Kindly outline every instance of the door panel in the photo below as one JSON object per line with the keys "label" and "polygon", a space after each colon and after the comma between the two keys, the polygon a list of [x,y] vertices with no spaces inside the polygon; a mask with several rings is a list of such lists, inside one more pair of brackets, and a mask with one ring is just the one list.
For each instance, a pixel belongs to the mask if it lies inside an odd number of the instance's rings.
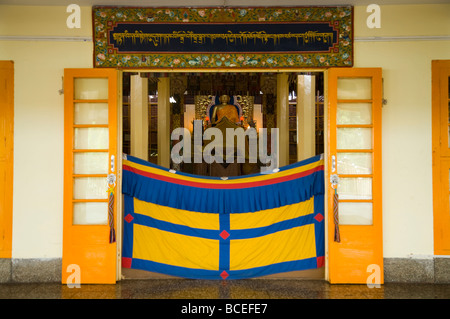
{"label": "door panel", "polygon": [[[383,283],[382,217],[381,168],[381,124],[382,84],[381,69],[375,68],[330,69],[328,74],[329,128],[329,139],[328,180],[330,181],[328,189],[328,225],[329,279],[330,283],[367,283],[372,265],[379,266],[378,284]],[[336,194],[338,199],[336,214],[334,200]],[[333,177],[335,183],[330,182]]]}
{"label": "door panel", "polygon": [[14,63],[11,61],[0,61],[0,152],[0,258],[11,258],[12,248],[12,216],[13,194],[13,143],[14,121]]}
{"label": "door panel", "polygon": [[450,255],[450,196],[449,180],[450,176],[449,172],[450,166],[450,60],[438,60],[432,62],[432,112],[433,171],[433,192],[434,226],[434,253],[437,255]]}
{"label": "door panel", "polygon": [[[116,232],[116,221],[117,201],[115,197],[117,187],[114,179],[116,172],[113,163],[117,157],[117,70],[83,69],[66,69],[64,77],[65,111],[65,151],[64,204],[63,254],[62,282],[71,284],[86,283],[116,283],[116,266],[117,246],[115,240],[110,239],[111,232]],[[81,282],[73,282],[72,272],[66,269],[72,269],[71,265],[76,265],[80,272],[79,277]]]}

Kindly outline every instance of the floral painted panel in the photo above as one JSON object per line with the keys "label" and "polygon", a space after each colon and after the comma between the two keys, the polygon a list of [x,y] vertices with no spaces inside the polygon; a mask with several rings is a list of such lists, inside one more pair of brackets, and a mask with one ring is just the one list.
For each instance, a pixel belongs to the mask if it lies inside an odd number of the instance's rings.
{"label": "floral painted panel", "polygon": [[341,6],[340,7],[248,8],[139,8],[117,7],[93,7],[94,67],[145,68],[158,68],[162,69],[185,68],[191,69],[214,68],[306,68],[347,66],[353,66],[353,6]]}

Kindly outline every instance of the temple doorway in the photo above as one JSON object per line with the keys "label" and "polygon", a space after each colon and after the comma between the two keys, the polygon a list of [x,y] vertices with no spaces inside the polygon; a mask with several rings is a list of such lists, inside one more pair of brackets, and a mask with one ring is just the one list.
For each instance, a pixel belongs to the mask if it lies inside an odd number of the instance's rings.
{"label": "temple doorway", "polygon": [[[267,166],[275,164],[263,161],[258,157],[256,161],[248,159],[250,135],[246,135],[244,162],[236,160],[237,152],[233,153],[233,160],[228,160],[208,162],[203,155],[200,162],[194,160],[194,149],[192,149],[191,160],[180,161],[174,160],[173,149],[181,139],[172,133],[177,129],[184,129],[193,140],[199,129],[202,133],[209,128],[217,128],[222,131],[224,137],[226,128],[242,129],[246,132],[253,129],[260,135],[260,129],[266,129],[267,143],[267,156],[273,155],[271,136],[272,129],[277,129],[278,135],[276,166],[281,167],[324,153],[324,71],[279,73],[269,72],[172,73],[136,72],[123,71],[122,79],[122,151],[157,165],[186,173],[205,176],[240,176],[259,173]],[[272,278],[324,279],[324,267],[316,269],[266,276]],[[122,278],[133,279],[171,278],[169,276],[132,269],[122,268]],[[226,157],[226,140],[224,139],[222,156]],[[212,141],[202,140],[203,147]]]}

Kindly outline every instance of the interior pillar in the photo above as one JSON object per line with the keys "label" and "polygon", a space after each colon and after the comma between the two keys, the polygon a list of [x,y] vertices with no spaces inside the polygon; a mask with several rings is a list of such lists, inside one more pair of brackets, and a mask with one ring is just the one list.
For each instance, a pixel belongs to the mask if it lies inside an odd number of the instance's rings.
{"label": "interior pillar", "polygon": [[314,156],[316,151],[315,150],[315,75],[298,75],[297,82],[297,160],[299,161]]}
{"label": "interior pillar", "polygon": [[278,148],[278,159],[279,167],[284,166],[289,164],[289,95],[288,74],[284,73],[278,73],[277,76],[277,113],[276,115],[277,127],[279,131]]}
{"label": "interior pillar", "polygon": [[148,132],[149,128],[148,117],[148,78],[143,78],[139,75],[132,75],[130,82],[130,93],[131,97],[130,106],[130,155],[140,158],[147,161],[148,159]]}
{"label": "interior pillar", "polygon": [[170,77],[163,77],[159,78],[158,85],[158,125],[157,129],[158,143],[158,165],[168,168],[170,168]]}

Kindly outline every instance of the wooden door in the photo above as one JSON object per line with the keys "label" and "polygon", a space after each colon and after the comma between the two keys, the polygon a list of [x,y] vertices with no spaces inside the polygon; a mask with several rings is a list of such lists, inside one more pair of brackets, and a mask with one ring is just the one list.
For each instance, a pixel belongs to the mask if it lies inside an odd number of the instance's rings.
{"label": "wooden door", "polygon": [[450,173],[450,60],[438,60],[432,62],[432,119],[433,127],[432,131],[433,151],[433,195],[434,217],[434,253],[437,255],[450,255],[450,189],[449,185]]}
{"label": "wooden door", "polygon": [[[329,69],[328,78],[328,173],[328,230],[329,282],[334,283],[364,283],[379,284],[383,283],[382,207],[381,156],[381,119],[382,97],[382,73],[380,68],[361,68],[338,69]],[[334,203],[335,197],[339,201]]]}
{"label": "wooden door", "polygon": [[0,258],[11,258],[12,250],[12,216],[13,194],[13,143],[14,121],[14,63],[11,61],[0,61],[0,152]]}
{"label": "wooden door", "polygon": [[116,241],[110,236],[115,234],[116,226],[117,188],[114,178],[117,171],[117,71],[110,69],[66,69],[64,75],[65,124],[64,210],[62,282],[67,284],[102,283],[116,283],[117,248]]}

